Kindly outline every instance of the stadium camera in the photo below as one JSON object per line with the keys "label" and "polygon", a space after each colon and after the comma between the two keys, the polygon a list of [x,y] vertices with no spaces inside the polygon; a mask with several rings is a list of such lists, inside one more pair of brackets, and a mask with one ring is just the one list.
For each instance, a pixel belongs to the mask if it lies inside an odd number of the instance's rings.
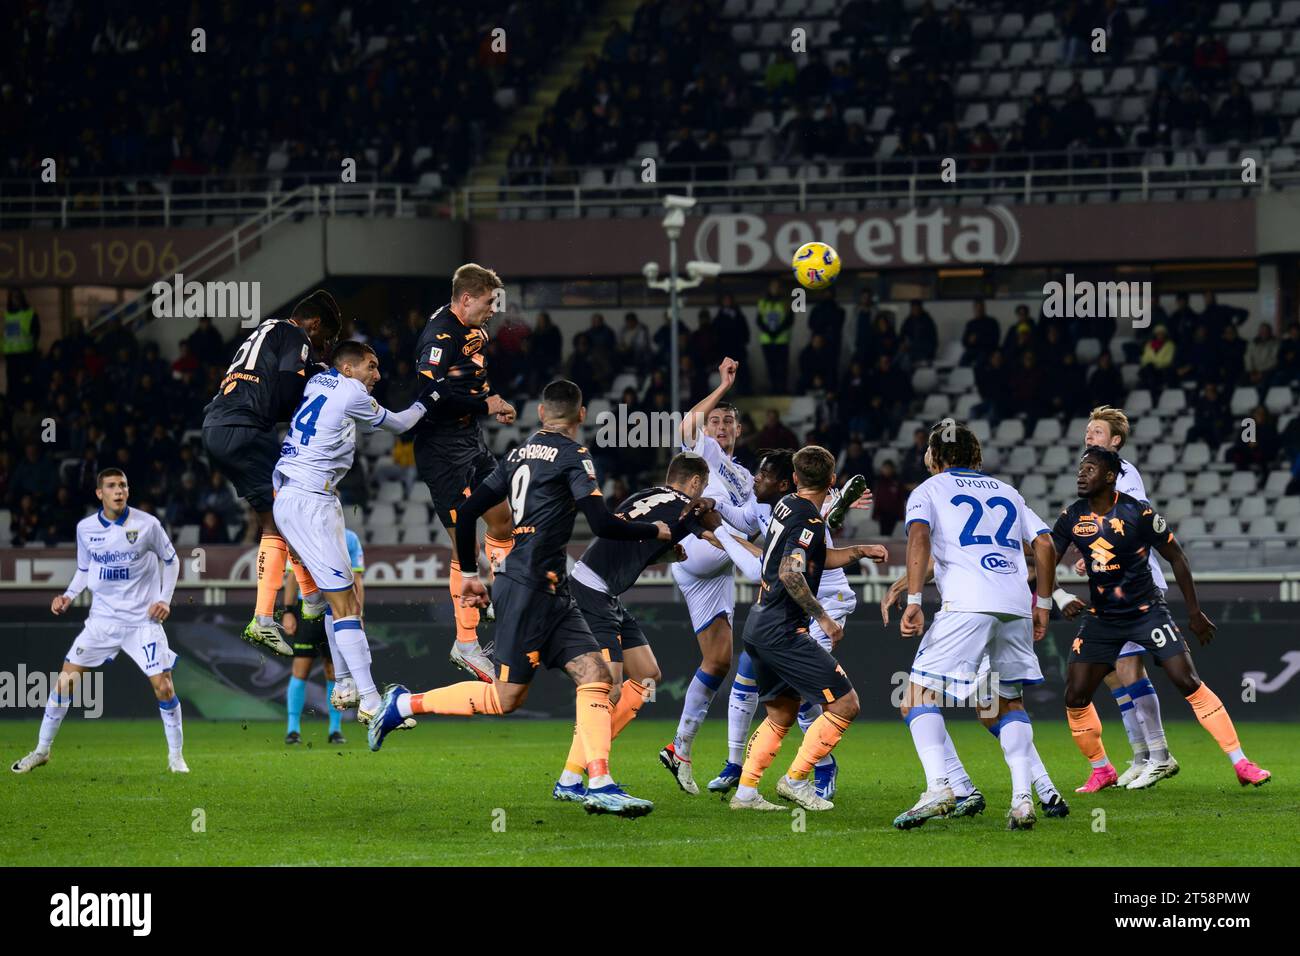
{"label": "stadium camera", "polygon": [[647,262],[642,268],[642,272],[646,279],[651,282],[656,281],[659,273],[659,268],[657,263],[653,262]]}
{"label": "stadium camera", "polygon": [[694,279],[715,278],[719,276],[722,272],[722,268],[719,264],[711,262],[697,260],[693,260],[686,263],[686,270],[689,276]]}
{"label": "stadium camera", "polygon": [[668,209],[676,209],[687,210],[693,208],[697,201],[694,197],[675,195],[670,194],[664,197],[663,202],[664,207]]}

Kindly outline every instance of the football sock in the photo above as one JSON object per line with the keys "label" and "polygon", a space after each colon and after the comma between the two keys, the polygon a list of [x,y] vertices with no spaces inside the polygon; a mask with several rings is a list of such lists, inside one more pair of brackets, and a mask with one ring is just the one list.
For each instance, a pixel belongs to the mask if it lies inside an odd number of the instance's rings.
{"label": "football sock", "polygon": [[288,684],[287,700],[287,733],[300,732],[301,713],[305,702],[307,690],[307,681],[292,675]]}
{"label": "football sock", "polygon": [[850,721],[825,711],[813,724],[804,736],[798,752],[786,774],[791,780],[801,780],[806,778],[816,764],[830,754],[850,725]]}
{"label": "football sock", "polygon": [[[473,607],[463,607],[461,603],[462,575],[458,561],[452,560],[449,567],[449,585],[456,624],[456,641],[463,643],[477,643],[477,628],[480,618],[479,608]],[[450,532],[454,535],[454,529]]]}
{"label": "football sock", "polygon": [[160,716],[163,724],[169,752],[178,753],[183,749],[182,711],[179,699],[174,693],[169,700],[158,702]]}
{"label": "football sock", "polygon": [[722,677],[706,673],[698,668],[687,689],[681,715],[674,742],[674,750],[681,759],[689,760],[692,743],[707,713],[709,707],[722,681]]}
{"label": "football sock", "polygon": [[1133,750],[1135,764],[1147,761],[1149,755],[1146,739],[1146,734],[1141,717],[1136,709],[1127,687],[1122,687],[1111,692],[1119,708],[1125,730]]}
{"label": "football sock", "polygon": [[331,702],[333,693],[335,686],[335,681],[326,681],[326,693],[329,722],[329,734],[340,732],[341,728],[341,724],[342,712],[333,706]]}
{"label": "football sock", "polygon": [[737,672],[731,687],[728,705],[728,762],[737,765],[743,764],[746,744],[748,740],[753,716],[758,704],[758,692],[749,655],[742,651],[737,664]]}
{"label": "football sock", "polygon": [[352,677],[346,661],[339,649],[336,638],[332,613],[332,609],[327,605],[325,612],[325,620],[324,624],[327,641],[334,667],[335,681],[341,681]]}
{"label": "football sock", "polygon": [[1220,699],[1203,681],[1201,685],[1193,694],[1186,697],[1199,722],[1215,739],[1221,748],[1234,764],[1245,757],[1232,721]]}
{"label": "football sock", "polygon": [[1032,771],[1033,735],[1032,726],[1028,714],[1022,710],[1011,710],[1000,717],[989,729],[999,741],[1011,772],[1013,804],[1030,796],[1033,777]]}
{"label": "football sock", "polygon": [[911,733],[926,776],[927,790],[934,790],[950,785],[947,778],[944,741],[948,736],[945,723],[940,709],[932,704],[911,707],[905,720]]}
{"label": "football sock", "polygon": [[1090,703],[1084,708],[1067,708],[1067,718],[1075,743],[1093,768],[1105,767],[1109,762],[1102,741],[1102,727],[1094,705]]}
{"label": "football sock", "polygon": [[1030,744],[1031,754],[1031,761],[1030,772],[1033,779],[1033,784],[1040,800],[1045,803],[1050,802],[1054,796],[1059,796],[1059,792],[1052,781],[1037,751],[1036,747],[1031,740]]}
{"label": "football sock", "polygon": [[287,545],[279,534],[263,532],[259,542],[256,567],[257,593],[255,613],[260,624],[273,621],[277,596],[282,586],[287,556]]}
{"label": "football sock", "polygon": [[611,711],[609,700],[611,684],[607,682],[593,682],[577,686],[576,702],[578,735],[584,749],[586,768],[591,788],[599,788],[613,783],[609,773],[609,755],[612,736]]}
{"label": "football sock", "polygon": [[645,702],[646,688],[639,682],[629,678],[623,682],[619,699],[613,706],[611,714],[611,727],[612,739],[616,738],[637,715]]}
{"label": "football sock", "polygon": [[957,753],[945,726],[944,749],[945,775],[956,797],[961,798],[967,797],[976,789]]}
{"label": "football sock", "polygon": [[43,754],[48,754],[62,722],[69,712],[72,701],[71,689],[68,697],[61,697],[56,688],[48,699],[38,734],[38,743],[36,751]]}
{"label": "football sock", "polygon": [[[645,686],[634,680],[628,679],[622,684],[622,692],[611,713],[611,742],[634,719],[644,703]],[[571,747],[560,781],[562,785],[571,786],[581,782],[585,770],[586,760],[580,737],[576,725]]]}
{"label": "football sock", "polygon": [[484,544],[484,549],[495,574],[503,568],[506,559],[511,552],[514,543],[513,537],[504,540],[496,538],[490,535],[485,535]]}
{"label": "football sock", "polygon": [[337,618],[334,623],[335,640],[340,653],[347,664],[347,668],[356,683],[362,710],[373,711],[377,708],[381,699],[374,682],[370,669],[371,658],[369,646],[359,617]]}
{"label": "football sock", "polygon": [[740,785],[746,796],[756,789],[763,774],[773,761],[789,728],[778,725],[769,718],[764,720],[751,736],[747,744]]}
{"label": "football sock", "polygon": [[[807,735],[808,730],[823,713],[821,705],[815,702],[803,701],[797,713],[797,722],[802,732]],[[832,754],[828,753],[817,762],[816,766],[822,767],[831,765],[835,762]]]}
{"label": "football sock", "polygon": [[1168,759],[1168,747],[1163,726],[1158,698],[1154,686],[1149,677],[1144,677],[1128,687],[1127,691],[1141,720],[1145,734],[1145,743],[1152,759],[1163,762]]}
{"label": "football sock", "polygon": [[293,561],[291,567],[299,588],[302,601],[307,606],[315,608],[324,602],[324,598],[310,572],[301,561]]}
{"label": "football sock", "polygon": [[426,713],[465,716],[484,714],[500,715],[502,710],[496,685],[474,680],[454,684],[417,694],[403,694],[398,696],[396,703],[399,711],[403,717]]}

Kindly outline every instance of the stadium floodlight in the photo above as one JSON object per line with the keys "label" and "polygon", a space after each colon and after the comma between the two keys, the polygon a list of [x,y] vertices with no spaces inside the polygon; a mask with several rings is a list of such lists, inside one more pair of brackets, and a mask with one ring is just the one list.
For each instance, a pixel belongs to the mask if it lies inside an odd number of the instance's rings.
{"label": "stadium floodlight", "polygon": [[706,278],[715,278],[723,272],[719,264],[694,259],[686,264],[687,280],[679,275],[677,243],[684,227],[686,210],[695,206],[697,201],[693,196],[669,195],[662,200],[666,212],[662,224],[669,241],[669,276],[659,280],[659,265],[654,262],[645,263],[641,270],[650,288],[668,292],[670,297],[670,386],[674,408],[680,399],[679,384],[679,349],[678,326],[680,319],[679,291],[699,286]]}

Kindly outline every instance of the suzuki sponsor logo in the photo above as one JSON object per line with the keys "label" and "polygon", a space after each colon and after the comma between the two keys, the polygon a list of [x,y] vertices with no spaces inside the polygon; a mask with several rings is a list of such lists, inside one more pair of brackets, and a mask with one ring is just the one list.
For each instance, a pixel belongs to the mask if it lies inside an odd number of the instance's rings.
{"label": "suzuki sponsor logo", "polygon": [[836,216],[828,214],[787,219],[749,214],[715,214],[704,217],[694,236],[695,258],[718,263],[724,272],[752,272],[787,266],[795,250],[808,241],[822,241],[835,247],[850,266],[974,264],[1006,264],[1017,258],[1020,242],[1020,227],[1010,211],[1000,205],[956,212],[942,207],[927,211],[887,212],[877,215]]}

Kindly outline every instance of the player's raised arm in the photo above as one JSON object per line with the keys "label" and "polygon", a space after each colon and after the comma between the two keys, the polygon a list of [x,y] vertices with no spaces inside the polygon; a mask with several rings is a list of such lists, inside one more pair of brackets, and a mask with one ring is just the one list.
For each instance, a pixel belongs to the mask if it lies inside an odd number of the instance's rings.
{"label": "player's raised arm", "polygon": [[1184,599],[1189,617],[1189,626],[1202,645],[1210,643],[1217,629],[1200,608],[1198,595],[1186,556],[1163,517],[1157,513],[1147,504],[1142,513],[1139,523],[1141,539],[1155,548],[1164,559],[1169,562]]}
{"label": "player's raised arm", "polygon": [[734,359],[727,357],[719,364],[720,383],[711,393],[690,409],[683,419],[681,426],[681,435],[684,448],[693,449],[702,430],[703,425],[708,416],[731,388],[735,381],[738,364]]}

